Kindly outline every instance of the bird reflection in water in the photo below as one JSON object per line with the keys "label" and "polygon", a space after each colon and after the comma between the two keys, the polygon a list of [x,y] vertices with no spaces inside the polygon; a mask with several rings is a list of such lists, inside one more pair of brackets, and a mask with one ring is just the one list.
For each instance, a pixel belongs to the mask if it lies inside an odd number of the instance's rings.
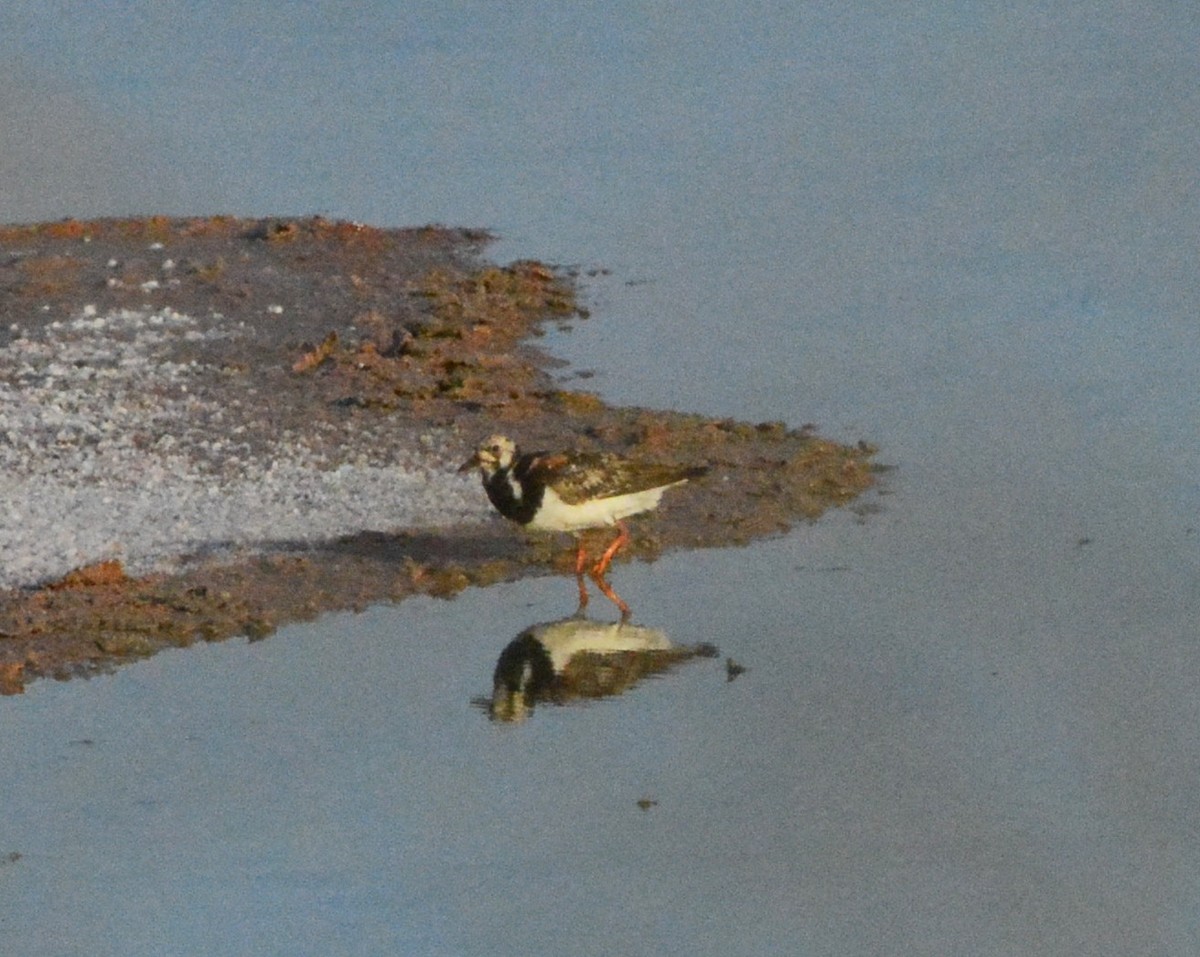
{"label": "bird reflection in water", "polygon": [[618,695],[636,685],[642,678],[660,674],[680,663],[696,657],[714,658],[720,653],[713,645],[675,646],[661,630],[620,622],[599,622],[578,615],[529,627],[508,644],[499,656],[493,678],[493,694],[490,701],[480,701],[493,721],[518,722],[526,719],[538,703],[568,704]]}

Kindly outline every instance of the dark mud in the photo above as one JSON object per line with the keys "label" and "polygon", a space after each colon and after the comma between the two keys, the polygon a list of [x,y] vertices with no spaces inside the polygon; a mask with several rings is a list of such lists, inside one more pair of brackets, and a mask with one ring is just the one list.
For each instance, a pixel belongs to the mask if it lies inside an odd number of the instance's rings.
{"label": "dark mud", "polygon": [[[707,464],[709,475],[671,492],[658,512],[633,522],[634,541],[625,559],[651,560],[668,549],[743,545],[852,502],[874,483],[873,448],[823,440],[813,428],[714,420],[682,413],[610,407],[591,394],[560,389],[535,341],[544,322],[569,323],[587,318],[575,300],[575,274],[530,261],[500,267],[484,260],[486,233],[438,228],[387,230],[322,220],[150,219],[0,227],[0,330],[17,315],[28,325],[32,304],[58,314],[92,304],[99,310],[139,307],[165,256],[174,260],[171,286],[155,290],[155,302],[198,317],[234,316],[245,325],[238,339],[200,338],[180,345],[180,362],[191,357],[225,371],[201,386],[230,410],[243,410],[236,428],[251,454],[283,429],[344,447],[327,449],[332,460],[356,450],[381,461],[405,451],[430,427],[457,437],[438,453],[450,472],[483,434],[506,431],[528,448],[578,445],[662,462]],[[0,592],[0,692],[19,693],[31,678],[83,675],[172,647],[242,635],[261,640],[286,623],[420,594],[450,597],[467,586],[571,571],[569,539],[526,535],[498,519],[480,526],[361,533],[309,545],[267,541],[250,557],[195,562],[183,573],[130,577],[115,560],[84,568],[57,582]],[[564,602],[574,595],[574,582],[564,582]]]}

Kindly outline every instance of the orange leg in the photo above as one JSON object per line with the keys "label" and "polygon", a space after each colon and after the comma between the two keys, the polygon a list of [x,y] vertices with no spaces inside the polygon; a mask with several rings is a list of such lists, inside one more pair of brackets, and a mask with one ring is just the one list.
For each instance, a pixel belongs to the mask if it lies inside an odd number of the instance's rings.
{"label": "orange leg", "polygon": [[582,539],[578,539],[577,543],[578,547],[575,568],[575,572],[579,593],[579,602],[577,613],[583,611],[588,604],[589,599],[584,578],[584,572],[586,567],[587,555]]}
{"label": "orange leg", "polygon": [[[618,522],[619,533],[617,537],[609,546],[589,573],[602,593],[619,608],[623,622],[632,613],[629,607],[614,591],[605,578],[605,574],[613,558],[630,539],[629,531],[624,522]],[[582,577],[579,580],[582,588]]]}
{"label": "orange leg", "polygon": [[602,577],[595,574],[593,569],[592,576],[597,586],[605,596],[617,606],[621,613],[621,618],[622,622],[626,621],[631,615],[631,610],[627,603],[623,601],[608,582]]}
{"label": "orange leg", "polygon": [[617,523],[619,532],[617,537],[608,547],[592,570],[592,578],[603,578],[613,558],[630,540],[630,534],[627,526],[622,520]]}

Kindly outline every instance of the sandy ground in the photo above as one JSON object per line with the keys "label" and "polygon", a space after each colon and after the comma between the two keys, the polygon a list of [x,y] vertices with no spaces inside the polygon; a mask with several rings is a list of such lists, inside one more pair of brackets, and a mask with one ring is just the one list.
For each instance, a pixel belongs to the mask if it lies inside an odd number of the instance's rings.
{"label": "sandy ground", "polygon": [[480,437],[503,430],[529,448],[576,444],[659,461],[709,464],[710,475],[673,492],[664,508],[636,524],[632,555],[648,560],[665,548],[742,544],[850,502],[873,482],[872,448],[838,446],[803,428],[711,420],[679,413],[609,407],[590,394],[560,389],[545,357],[528,344],[543,323],[582,321],[571,276],[535,262],[496,266],[484,260],[485,233],[435,228],[388,230],[322,220],[156,219],[0,227],[0,547],[0,689],[13,694],[34,676],[83,674],[167,647],[240,635],[263,637],[285,622],[417,593],[451,595],[467,585],[567,569],[569,539],[523,535],[491,513],[476,478],[454,472]]}

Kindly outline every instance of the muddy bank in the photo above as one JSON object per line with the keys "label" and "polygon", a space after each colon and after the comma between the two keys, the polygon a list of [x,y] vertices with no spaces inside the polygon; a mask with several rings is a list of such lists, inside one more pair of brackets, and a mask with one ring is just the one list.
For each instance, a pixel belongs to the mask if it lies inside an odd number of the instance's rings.
{"label": "muddy bank", "polygon": [[[656,514],[635,521],[631,559],[652,559],[666,549],[743,544],[852,501],[873,483],[872,448],[834,444],[806,428],[712,420],[687,414],[607,406],[592,394],[561,389],[535,339],[543,323],[583,321],[572,274],[529,261],[500,267],[484,260],[486,233],[446,229],[385,230],[323,220],[153,219],[0,228],[0,381],[8,411],[0,426],[0,459],[10,480],[4,560],[13,586],[0,592],[0,689],[13,694],[35,677],[83,674],[170,647],[240,635],[262,639],[284,623],[415,594],[452,595],[466,586],[569,570],[569,539],[528,536],[490,514],[474,479],[452,473],[480,436],[504,430],[529,448],[581,445],[659,461],[710,465],[707,477],[674,491]],[[67,530],[55,495],[84,510]],[[112,521],[106,538],[92,542],[87,530]],[[61,539],[65,544],[32,562],[29,554]],[[236,492],[234,513],[220,508]]]}

